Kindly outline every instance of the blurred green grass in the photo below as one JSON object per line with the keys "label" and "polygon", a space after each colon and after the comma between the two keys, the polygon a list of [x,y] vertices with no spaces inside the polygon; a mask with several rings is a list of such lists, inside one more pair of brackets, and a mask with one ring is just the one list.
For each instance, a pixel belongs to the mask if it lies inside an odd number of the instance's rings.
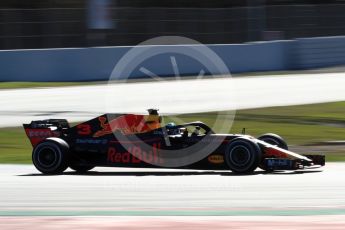
{"label": "blurred green grass", "polygon": [[21,127],[17,127],[13,128],[0,128],[0,163],[31,163],[31,154],[32,148],[30,143],[26,136],[24,129]]}
{"label": "blurred green grass", "polygon": [[28,88],[48,87],[55,87],[72,86],[89,85],[93,85],[96,83],[97,85],[97,82],[0,82],[0,89],[9,89]]}
{"label": "blurred green grass", "polygon": [[[302,145],[311,144],[323,141],[345,140],[345,102],[337,102],[333,103],[327,103],[310,105],[290,106],[255,109],[237,111],[230,133],[240,133],[242,128],[246,128],[246,133],[255,136],[270,132],[276,133],[280,135],[287,141],[289,145]],[[31,163],[31,146],[22,127],[14,128],[0,128],[0,163]],[[204,113],[202,114],[197,114],[179,115],[179,118],[186,122],[199,120],[211,126],[215,121],[217,113]],[[345,152],[332,150],[332,152],[326,153],[328,161],[345,161]],[[230,119],[226,116],[219,116],[220,119]],[[165,118],[164,121],[169,123],[169,118]]]}

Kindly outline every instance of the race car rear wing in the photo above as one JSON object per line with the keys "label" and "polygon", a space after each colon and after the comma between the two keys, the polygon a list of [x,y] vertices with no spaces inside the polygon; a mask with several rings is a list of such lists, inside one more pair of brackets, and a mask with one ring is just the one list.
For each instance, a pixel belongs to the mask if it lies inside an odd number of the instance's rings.
{"label": "race car rear wing", "polygon": [[48,119],[46,120],[39,120],[33,121],[29,124],[23,124],[26,134],[28,137],[33,147],[34,147],[43,140],[49,137],[59,137],[67,133],[69,128],[70,128],[68,121],[64,119]]}

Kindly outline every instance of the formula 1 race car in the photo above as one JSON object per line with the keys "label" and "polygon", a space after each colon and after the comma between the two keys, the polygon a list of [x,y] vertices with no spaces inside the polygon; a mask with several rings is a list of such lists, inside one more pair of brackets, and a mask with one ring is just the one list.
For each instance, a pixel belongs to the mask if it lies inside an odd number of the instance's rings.
{"label": "formula 1 race car", "polygon": [[[35,121],[23,125],[26,133],[33,147],[32,158],[33,163],[38,170],[45,174],[59,174],[65,171],[68,167],[80,173],[88,171],[97,166],[124,167],[149,168],[160,168],[164,167],[173,168],[208,170],[230,170],[235,173],[246,174],[251,173],[259,167],[265,171],[284,170],[295,170],[317,165],[321,166],[325,165],[325,157],[321,155],[302,155],[289,151],[286,142],[279,136],[275,134],[266,134],[256,138],[243,134],[215,134],[213,130],[205,124],[199,121],[176,125],[171,123],[162,127],[161,117],[156,109],[150,109],[148,115],[125,114],[106,114],[72,127],[63,119],[54,119]],[[168,162],[177,162],[173,158],[186,149],[188,154],[181,157],[187,159],[197,151],[206,150],[197,158],[194,163],[187,160],[187,164],[164,164]],[[198,149],[193,149],[193,145],[199,145]],[[210,149],[209,144],[216,144]],[[189,129],[194,129],[193,133]]]}

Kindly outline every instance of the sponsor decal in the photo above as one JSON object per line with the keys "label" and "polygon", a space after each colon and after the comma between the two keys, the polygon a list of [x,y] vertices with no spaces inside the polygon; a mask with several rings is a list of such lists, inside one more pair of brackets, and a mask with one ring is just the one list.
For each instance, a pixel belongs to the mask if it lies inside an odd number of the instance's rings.
{"label": "sponsor decal", "polygon": [[293,165],[293,161],[288,159],[267,159],[267,166],[272,167],[292,167]]}
{"label": "sponsor decal", "polygon": [[123,152],[119,151],[114,147],[110,147],[108,150],[107,155],[107,161],[111,163],[129,163],[138,164],[142,162],[143,161],[147,163],[163,163],[163,159],[159,157],[159,153],[160,145],[159,143],[157,144],[153,144],[152,149],[153,150],[147,151],[143,151],[140,147],[136,146],[130,147],[128,149],[128,153],[127,151]]}
{"label": "sponsor decal", "polygon": [[57,137],[61,134],[58,132],[53,132],[49,129],[29,129],[27,132],[29,138],[44,138],[53,137]]}
{"label": "sponsor decal", "polygon": [[49,137],[58,137],[60,136],[60,132],[56,131],[53,131],[49,129],[25,129],[25,131],[31,142],[32,146],[35,146],[43,140]]}
{"label": "sponsor decal", "polygon": [[224,163],[224,159],[223,155],[217,154],[215,155],[211,155],[208,157],[208,161],[211,163],[215,164],[219,164]]}
{"label": "sponsor decal", "polygon": [[108,140],[106,139],[76,139],[76,143],[79,144],[102,144],[104,145],[108,143]]}

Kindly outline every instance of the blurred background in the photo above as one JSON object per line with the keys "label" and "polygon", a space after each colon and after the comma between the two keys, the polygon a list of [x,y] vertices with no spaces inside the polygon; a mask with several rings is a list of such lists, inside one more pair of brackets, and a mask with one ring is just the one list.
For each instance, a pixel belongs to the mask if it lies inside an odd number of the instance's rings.
{"label": "blurred background", "polygon": [[120,46],[134,45],[150,38],[158,36],[169,35],[185,36],[206,44],[222,44],[299,38],[304,37],[336,36],[345,34],[345,1],[341,0],[204,0],[111,0],[1,0],[0,5],[0,49],[26,49],[76,47],[101,46]]}
{"label": "blurred background", "polygon": [[[222,59],[232,73],[238,73],[301,70],[345,66],[345,0],[221,0],[163,0],[32,0],[28,1],[16,0],[1,0],[0,6],[0,56],[1,68],[0,81],[28,81],[33,82],[64,81],[103,81],[108,79],[114,66],[130,48],[148,39],[163,36],[181,36],[190,38],[208,46]],[[160,76],[171,76],[175,73],[166,63],[171,64],[160,58],[151,61],[151,71]],[[186,68],[181,70],[181,75],[197,75],[201,69],[197,66],[183,60]],[[148,77],[139,72],[130,77]]]}
{"label": "blurred background", "polygon": [[[30,221],[18,221],[18,217],[47,216],[45,221],[34,218],[43,229],[62,225],[66,216],[115,215],[111,218],[85,220],[89,229],[96,229],[92,223],[96,223],[98,228],[117,215],[122,219],[125,215],[142,216],[164,215],[185,216],[196,210],[192,215],[246,215],[241,221],[254,217],[251,227],[257,224],[258,219],[265,228],[271,226],[261,221],[264,214],[271,220],[273,215],[292,217],[281,224],[274,218],[275,227],[280,229],[290,223],[305,227],[294,215],[308,218],[315,214],[313,226],[328,229],[345,229],[343,225],[325,225],[320,218],[331,213],[330,222],[340,219],[345,220],[345,204],[344,163],[329,163],[330,161],[345,162],[345,0],[0,0],[0,230],[30,228]],[[118,107],[110,112],[123,113],[128,109],[142,113],[158,104],[161,114],[175,114],[178,110],[181,123],[200,120],[211,126],[217,121],[226,124],[234,118],[230,133],[241,133],[244,127],[247,134],[257,137],[265,133],[277,133],[287,141],[290,150],[302,154],[325,154],[327,162],[325,169],[314,169],[313,173],[293,172],[283,178],[274,174],[233,177],[229,174],[206,173],[187,176],[183,173],[169,174],[162,172],[137,174],[130,169],[122,171],[94,171],[88,177],[68,172],[62,176],[40,177],[32,164],[32,147],[21,124],[36,120],[59,118],[67,119],[72,126],[110,111],[108,101]],[[216,54],[229,70],[217,73],[215,78],[208,76],[210,72],[195,56],[177,52],[177,47],[181,50],[212,50]],[[174,42],[142,47],[135,45],[159,36],[180,36],[190,38],[201,43],[191,46],[186,39],[174,46]],[[164,53],[146,59],[139,54],[125,65],[121,65],[123,58],[134,46],[136,50],[149,50],[150,54]],[[120,67],[134,67],[129,77],[116,72],[111,85],[113,94],[109,94],[108,80],[118,62]],[[230,119],[224,111],[232,110],[229,104],[237,103],[236,116]],[[78,221],[74,218],[62,227],[69,224],[76,228]],[[216,59],[204,54],[210,63]],[[153,222],[155,230],[163,225]],[[214,222],[212,229],[217,228],[220,222]],[[229,92],[237,98],[226,97]],[[2,216],[16,216],[6,220]],[[142,61],[133,65],[133,59]],[[125,85],[126,77],[132,82]],[[202,228],[198,221],[197,229]],[[140,227],[144,223],[139,219]]]}
{"label": "blurred background", "polygon": [[[174,0],[0,0],[0,97],[7,100],[0,100],[0,150],[9,154],[0,155],[0,162],[29,162],[31,148],[21,128],[7,129],[3,127],[17,127],[32,120],[51,118],[65,118],[73,122],[85,121],[107,111],[104,107],[105,86],[100,84],[106,83],[116,65],[131,48],[149,39],[161,36],[180,36],[190,38],[202,44],[217,54],[234,76],[238,86],[234,91],[239,94],[238,107],[233,132],[238,132],[244,127],[250,128],[250,134],[259,135],[268,131],[279,133],[301,152],[317,152],[329,149],[329,144],[321,148],[303,146],[312,144],[319,145],[325,141],[342,141],[344,137],[345,117],[345,80],[344,76],[345,56],[345,0]],[[130,77],[115,73],[112,80],[122,80],[127,77],[136,81],[140,78],[149,78],[150,72],[164,80],[177,74],[190,80],[202,73],[206,76],[211,73],[192,57],[180,54],[164,43],[159,46],[149,46],[154,51],[171,51],[150,58],[133,67]],[[169,88],[182,90],[184,99],[179,101],[185,113],[194,113],[197,105],[211,108],[214,104],[221,112],[230,109],[220,100],[201,100],[198,95],[220,95],[230,91],[226,84],[218,79],[204,79],[208,82],[191,97],[185,95],[191,91],[187,80],[177,86],[170,81]],[[159,100],[167,106],[178,103],[171,99],[170,89],[155,93],[147,89],[152,98],[143,98],[143,90],[131,89],[136,84],[117,84],[118,99],[131,99],[133,107],[143,106],[150,108],[146,103]],[[345,160],[345,140],[333,150],[333,160]],[[191,115],[193,120],[213,121],[214,115]],[[195,96],[199,101],[191,105],[185,102]],[[188,40],[183,40],[182,50],[189,47]],[[229,71],[219,72],[220,76],[229,76]],[[129,107],[127,102],[120,112]],[[147,70],[145,75],[141,67]],[[212,109],[202,112],[214,112]]]}

